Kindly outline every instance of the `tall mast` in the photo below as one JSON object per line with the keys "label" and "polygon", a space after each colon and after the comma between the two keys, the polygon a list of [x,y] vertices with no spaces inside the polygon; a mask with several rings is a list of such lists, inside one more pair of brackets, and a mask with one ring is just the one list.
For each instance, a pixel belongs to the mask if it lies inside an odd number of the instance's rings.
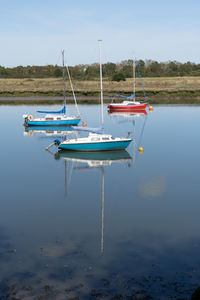
{"label": "tall mast", "polygon": [[102,77],[102,70],[101,55],[101,44],[102,40],[98,40],[99,46],[99,56],[100,72],[100,85],[101,101],[101,120],[102,126],[104,122],[103,111],[103,92]]}
{"label": "tall mast", "polygon": [[66,93],[65,78],[65,73],[64,58],[64,50],[62,50],[62,64],[63,78],[63,87],[64,101],[64,106],[66,106]]}
{"label": "tall mast", "polygon": [[135,84],[136,80],[135,75],[135,60],[133,57],[133,88],[134,102],[135,100]]}

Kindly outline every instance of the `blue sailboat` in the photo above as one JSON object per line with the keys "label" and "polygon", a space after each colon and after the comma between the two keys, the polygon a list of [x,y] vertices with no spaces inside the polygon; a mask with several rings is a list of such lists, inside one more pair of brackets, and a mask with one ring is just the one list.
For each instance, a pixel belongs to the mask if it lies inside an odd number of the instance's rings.
{"label": "blue sailboat", "polygon": [[65,75],[64,54],[64,49],[62,52],[62,59],[63,79],[63,85],[64,101],[64,105],[62,109],[57,111],[40,111],[42,110],[37,111],[38,113],[47,114],[43,117],[38,117],[38,118],[31,115],[23,115],[24,119],[24,125],[27,126],[77,126],[80,121],[81,120],[80,115],[78,108],[76,98],[73,89],[69,71],[68,66],[67,67],[67,71],[69,79],[73,94],[77,111],[78,115],[76,116],[67,116],[66,113],[66,96]]}
{"label": "blue sailboat", "polygon": [[65,141],[59,143],[58,149],[59,148],[60,149],[74,151],[104,151],[123,150],[128,147],[132,140],[131,138],[119,137],[113,137],[113,136],[109,134],[105,134],[103,131],[103,125],[104,121],[103,116],[103,95],[102,74],[101,53],[101,40],[99,40],[99,50],[100,72],[100,81],[101,103],[101,118],[102,126],[101,130],[99,130],[95,132],[94,131],[89,133],[88,137],[70,139],[66,139]]}

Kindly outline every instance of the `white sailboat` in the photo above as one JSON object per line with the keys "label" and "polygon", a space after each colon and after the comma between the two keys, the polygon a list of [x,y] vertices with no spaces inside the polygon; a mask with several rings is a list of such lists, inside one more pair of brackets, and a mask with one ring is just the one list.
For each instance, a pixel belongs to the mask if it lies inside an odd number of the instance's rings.
{"label": "white sailboat", "polygon": [[88,137],[78,138],[72,139],[68,139],[60,143],[58,148],[60,149],[78,151],[100,151],[119,150],[123,150],[128,147],[128,146],[132,140],[131,138],[119,137],[113,137],[112,135],[103,133],[104,116],[103,115],[103,95],[102,74],[101,53],[101,40],[98,41],[99,45],[99,53],[100,75],[100,83],[101,105],[101,119],[102,131],[101,133],[97,133],[91,132],[89,133]]}

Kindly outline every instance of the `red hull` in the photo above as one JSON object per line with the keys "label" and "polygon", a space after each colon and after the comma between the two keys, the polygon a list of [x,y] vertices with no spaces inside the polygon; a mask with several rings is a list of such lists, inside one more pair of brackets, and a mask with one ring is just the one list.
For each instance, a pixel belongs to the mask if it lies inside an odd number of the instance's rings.
{"label": "red hull", "polygon": [[126,111],[128,112],[140,110],[145,110],[145,109],[147,105],[147,103],[143,103],[145,104],[131,105],[118,105],[108,104],[108,110],[122,111]]}

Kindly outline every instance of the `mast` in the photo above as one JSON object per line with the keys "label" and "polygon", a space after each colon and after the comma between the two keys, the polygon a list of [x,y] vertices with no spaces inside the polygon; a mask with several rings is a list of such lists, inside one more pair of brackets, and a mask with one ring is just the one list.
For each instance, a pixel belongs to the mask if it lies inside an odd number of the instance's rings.
{"label": "mast", "polygon": [[98,40],[99,48],[99,57],[100,73],[100,85],[101,101],[101,120],[102,126],[104,122],[103,111],[103,92],[102,77],[102,70],[101,55],[101,46],[102,40]]}
{"label": "mast", "polygon": [[135,100],[135,84],[136,80],[135,75],[135,60],[133,57],[133,88],[134,102]]}
{"label": "mast", "polygon": [[64,58],[64,50],[62,50],[62,64],[63,78],[63,89],[64,101],[64,105],[66,108],[66,93],[65,78],[65,73]]}

